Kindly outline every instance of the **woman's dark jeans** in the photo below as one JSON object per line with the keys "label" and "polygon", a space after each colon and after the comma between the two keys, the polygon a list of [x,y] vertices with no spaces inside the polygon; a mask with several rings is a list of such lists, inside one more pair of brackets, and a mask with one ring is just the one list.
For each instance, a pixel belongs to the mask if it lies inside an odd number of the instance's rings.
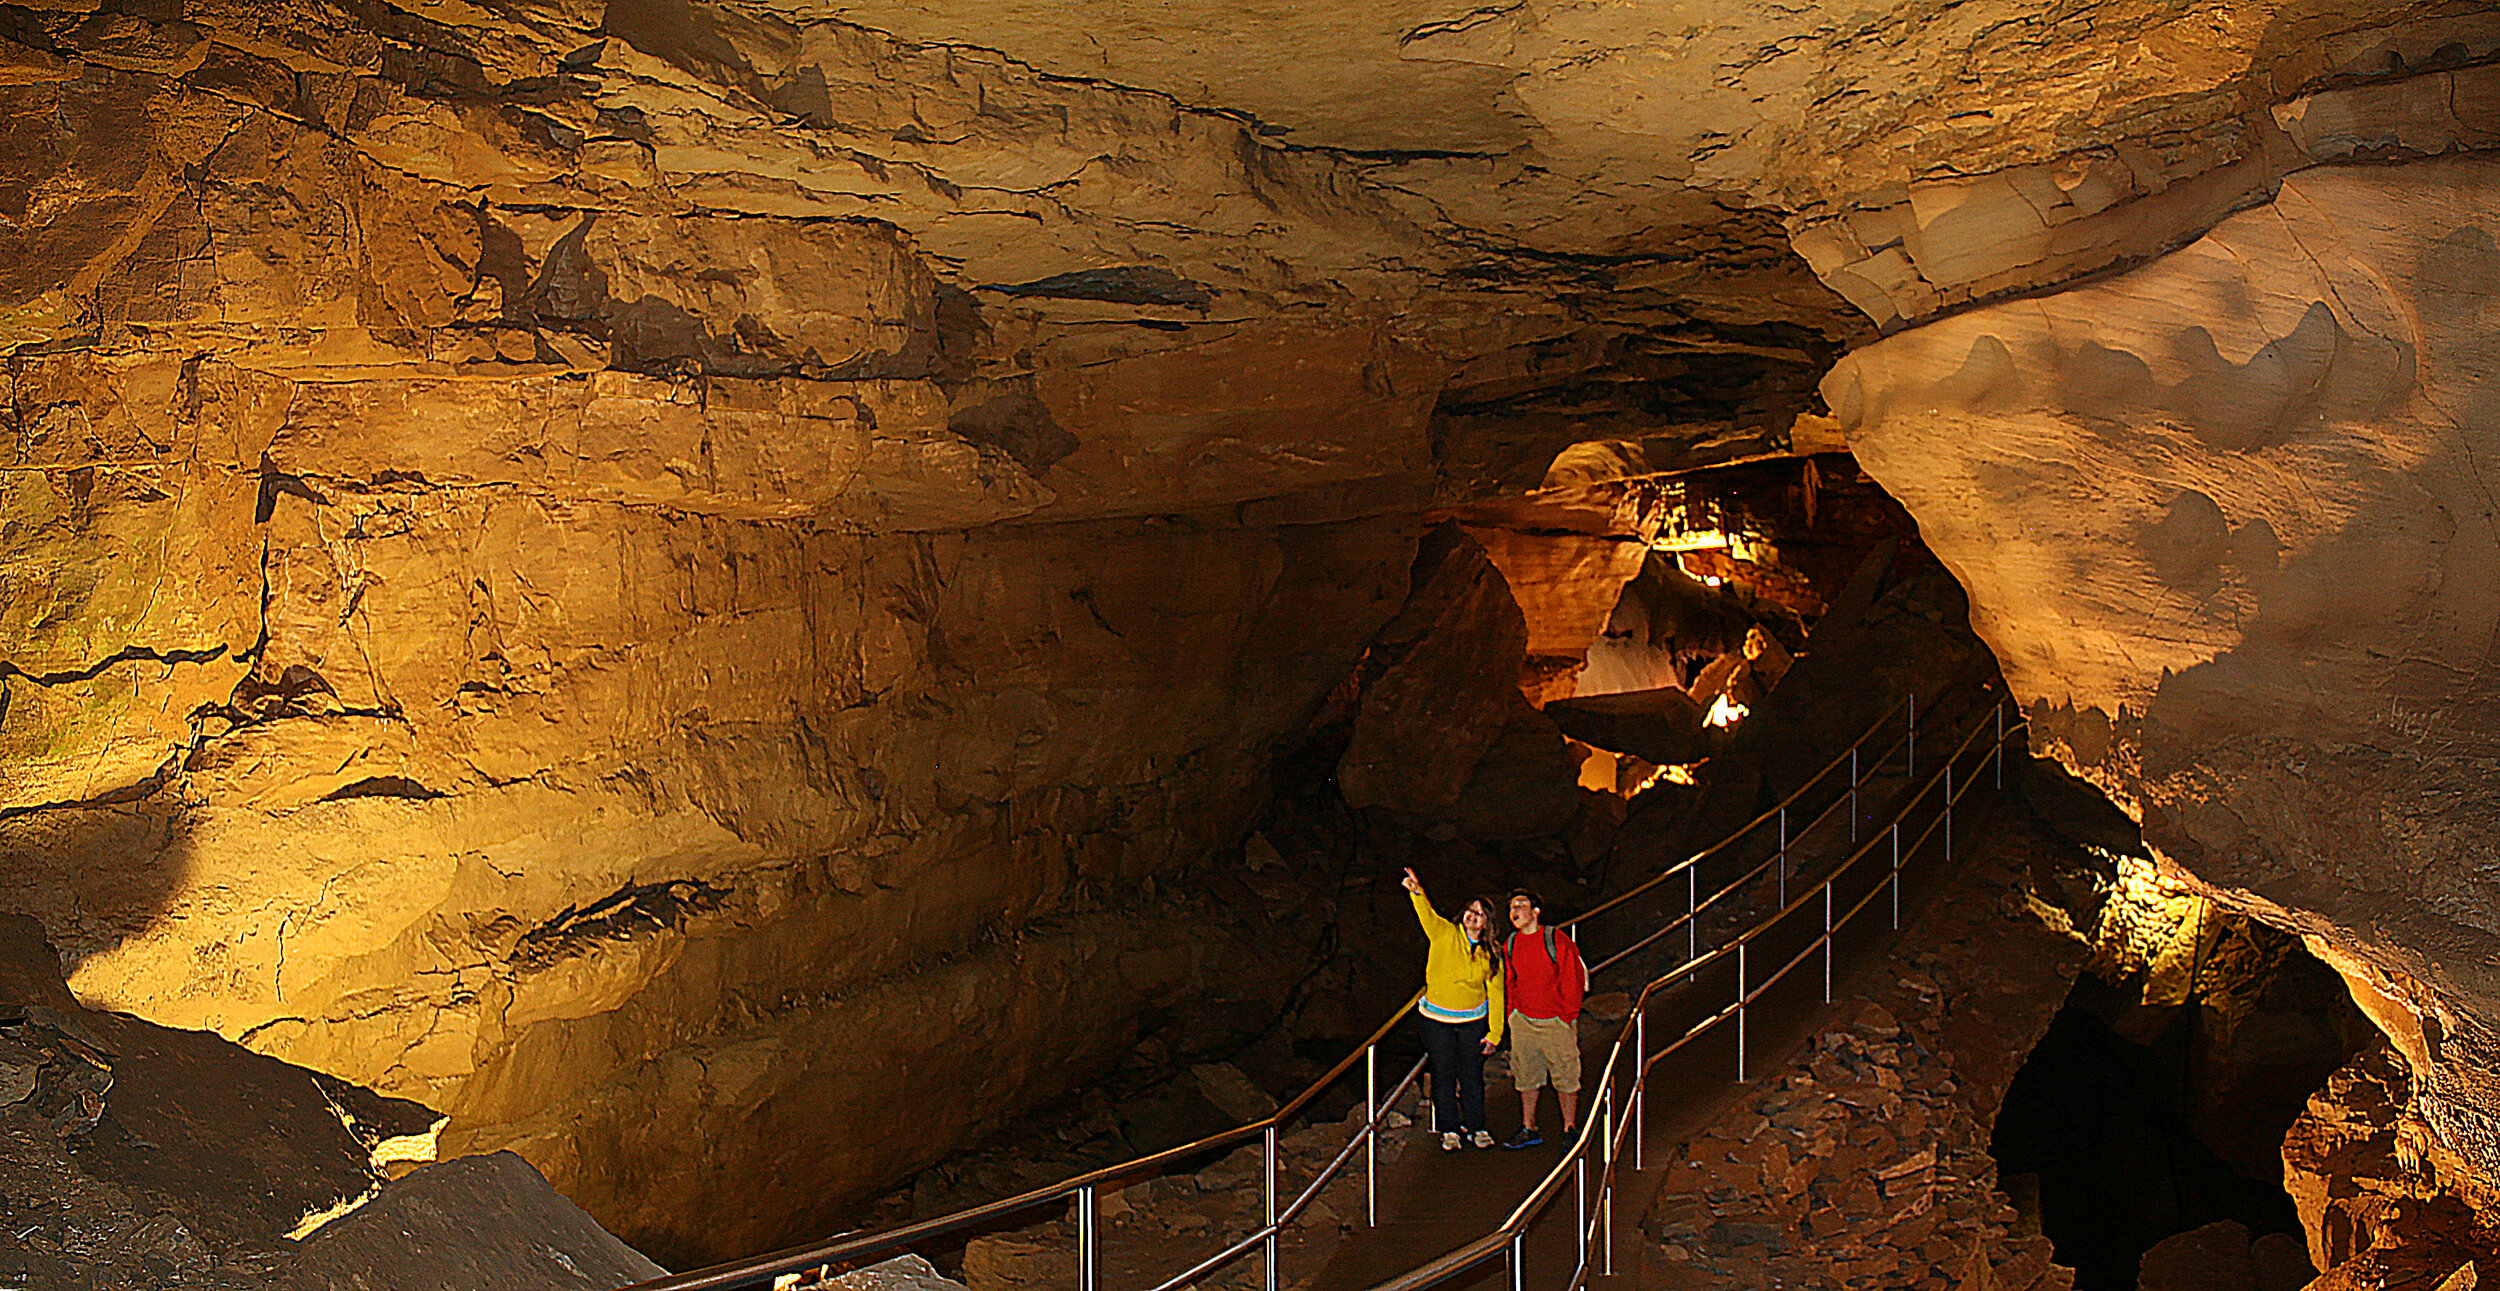
{"label": "woman's dark jeans", "polygon": [[1489,1028],[1485,1019],[1453,1023],[1419,1017],[1432,1075],[1438,1130],[1463,1134],[1488,1128],[1485,1106],[1485,1055],[1481,1046]]}

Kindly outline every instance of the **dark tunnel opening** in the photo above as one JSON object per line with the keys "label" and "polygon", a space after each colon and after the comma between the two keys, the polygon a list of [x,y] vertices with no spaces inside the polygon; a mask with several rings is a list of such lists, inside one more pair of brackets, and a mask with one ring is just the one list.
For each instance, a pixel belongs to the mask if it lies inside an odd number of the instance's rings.
{"label": "dark tunnel opening", "polygon": [[2285,1185],[2281,1146],[2310,1096],[2374,1036],[2340,978],[2287,934],[2208,908],[2186,927],[2176,962],[2086,971],[2010,1085],[1990,1143],[2003,1188],[2025,1219],[2054,1242],[2057,1262],[2075,1269],[2077,1291],[2206,1286],[2216,1260],[2253,1278],[2255,1291],[2291,1291],[2314,1278],[2298,1211]]}

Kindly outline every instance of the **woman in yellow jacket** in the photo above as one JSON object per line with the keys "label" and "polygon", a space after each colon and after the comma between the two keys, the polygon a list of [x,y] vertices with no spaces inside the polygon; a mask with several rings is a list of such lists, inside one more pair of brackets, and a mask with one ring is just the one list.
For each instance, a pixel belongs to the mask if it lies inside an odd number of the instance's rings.
{"label": "woman in yellow jacket", "polygon": [[1491,931],[1492,906],[1481,898],[1469,902],[1455,925],[1432,909],[1412,868],[1407,868],[1403,882],[1428,941],[1424,992],[1418,1008],[1432,1074],[1437,1126],[1443,1150],[1456,1151],[1465,1142],[1482,1149],[1495,1146],[1485,1117],[1484,1061],[1499,1045],[1506,1013],[1498,937]]}

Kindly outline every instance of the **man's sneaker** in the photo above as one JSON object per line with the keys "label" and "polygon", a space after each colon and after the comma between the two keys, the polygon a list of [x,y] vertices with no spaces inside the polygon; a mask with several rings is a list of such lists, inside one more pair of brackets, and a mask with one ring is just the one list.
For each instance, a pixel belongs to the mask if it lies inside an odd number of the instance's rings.
{"label": "man's sneaker", "polygon": [[1502,1146],[1508,1149],[1517,1150],[1539,1146],[1544,1142],[1543,1137],[1534,1126],[1523,1127]]}
{"label": "man's sneaker", "polygon": [[1455,1131],[1440,1133],[1440,1146],[1445,1151],[1458,1151],[1462,1145],[1461,1137]]}
{"label": "man's sneaker", "polygon": [[1472,1145],[1479,1149],[1489,1149],[1495,1147],[1495,1141],[1488,1131],[1479,1129],[1473,1132],[1471,1139]]}

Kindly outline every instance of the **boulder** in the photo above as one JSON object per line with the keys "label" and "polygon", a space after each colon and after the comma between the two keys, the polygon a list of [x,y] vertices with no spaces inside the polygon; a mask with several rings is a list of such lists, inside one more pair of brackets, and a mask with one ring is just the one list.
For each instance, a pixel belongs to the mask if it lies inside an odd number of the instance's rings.
{"label": "boulder", "polygon": [[1704,707],[1681,687],[1667,686],[1643,690],[1575,697],[1548,703],[1543,711],[1566,735],[1601,749],[1631,754],[1657,765],[1683,765],[1708,757],[1710,750],[1703,725]]}
{"label": "boulder", "polygon": [[2223,1220],[2168,1237],[2148,1250],[2141,1259],[2139,1287],[2144,1291],[2258,1291],[2257,1274],[2252,1258],[2249,1231],[2237,1221]]}
{"label": "boulder", "polygon": [[57,954],[29,919],[0,914],[0,1224],[9,1234],[0,1269],[33,1287],[195,1287],[295,1291],[599,1291],[663,1275],[663,1270],[606,1232],[514,1153],[459,1158],[385,1182],[383,1163],[430,1157],[438,1114],[245,1049],[211,1032],[177,1030],[77,1004],[62,987]]}
{"label": "boulder", "polygon": [[0,1191],[0,1216],[25,1237],[75,1253],[80,1232],[135,1231],[153,1239],[86,1253],[100,1268],[164,1259],[201,1266],[270,1245],[366,1198],[383,1182],[374,1155],[386,1141],[429,1136],[442,1118],[419,1104],[385,1097],[250,1051],[210,1032],[166,1028],[123,1014],[80,1007],[63,988],[57,953],[30,919],[0,914],[0,1082],[17,1096],[0,1104],[0,1176],[47,1181],[31,1197]]}
{"label": "boulder", "polygon": [[1276,1112],[1279,1106],[1276,1099],[1260,1088],[1232,1064],[1201,1064],[1192,1068],[1190,1074],[1195,1087],[1208,1101],[1238,1124],[1260,1120]]}
{"label": "boulder", "polygon": [[1458,805],[1480,761],[1504,736],[1524,702],[1517,688],[1527,640],[1526,624],[1505,580],[1475,540],[1453,525],[1429,533],[1416,560],[1412,591],[1404,607],[1376,637],[1364,668],[1363,696],[1337,778],[1349,806],[1386,808],[1419,815],[1441,815]]}
{"label": "boulder", "polygon": [[962,1263],[963,1283],[972,1291],[1005,1291],[1026,1287],[1062,1287],[1071,1284],[1075,1270],[1076,1253],[1072,1245],[1047,1243],[1009,1236],[985,1236],[972,1239],[965,1247]]}
{"label": "boulder", "polygon": [[2300,1291],[2317,1277],[2301,1237],[2283,1233],[2269,1233],[2260,1236],[2252,1243],[2250,1254],[2255,1276],[2256,1291]]}
{"label": "boulder", "polygon": [[916,1255],[905,1255],[878,1264],[834,1277],[822,1283],[828,1291],[964,1291],[964,1284],[942,1276],[924,1259]]}
{"label": "boulder", "polygon": [[351,1213],[324,1226],[302,1245],[284,1284],[288,1291],[604,1291],[665,1275],[664,1270],[598,1226],[584,1211],[554,1191],[537,1171],[515,1153],[499,1152],[429,1165],[384,1186],[378,1194]]}
{"label": "boulder", "polygon": [[1475,767],[1452,815],[1463,835],[1478,843],[1562,836],[1580,808],[1579,761],[1553,721],[1514,690],[1500,698],[1508,719]]}

